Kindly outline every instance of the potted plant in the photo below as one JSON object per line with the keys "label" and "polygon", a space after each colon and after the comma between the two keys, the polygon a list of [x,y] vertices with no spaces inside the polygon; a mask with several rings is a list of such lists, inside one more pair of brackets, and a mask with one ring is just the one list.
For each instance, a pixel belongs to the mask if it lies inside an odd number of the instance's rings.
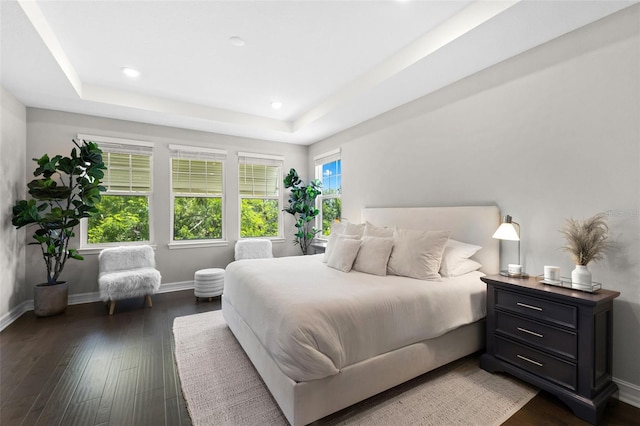
{"label": "potted plant", "polygon": [[83,140],[81,144],[73,140],[75,145],[69,157],[58,155],[51,158],[46,154],[39,158],[33,159],[38,165],[34,173],[35,179],[27,184],[30,199],[18,201],[13,207],[12,224],[18,228],[29,225],[36,225],[36,230],[32,236],[35,241],[29,244],[39,245],[47,271],[47,282],[34,287],[34,311],[37,316],[51,316],[65,311],[68,301],[68,283],[58,280],[68,259],[84,260],[77,251],[68,245],[74,235],[74,229],[83,219],[98,211],[95,205],[101,200],[101,192],[106,189],[99,184],[106,168],[102,159],[102,152],[96,143]]}
{"label": "potted plant", "polygon": [[296,229],[294,244],[299,244],[301,248],[303,255],[307,254],[308,248],[316,234],[321,231],[313,226],[314,219],[319,215],[319,211],[316,207],[315,202],[316,198],[321,194],[321,189],[322,183],[318,180],[313,180],[307,185],[301,180],[296,170],[292,168],[284,180],[285,188],[291,188],[291,192],[289,198],[289,206],[283,210],[292,215],[297,219],[295,225]]}
{"label": "potted plant", "polygon": [[565,229],[561,231],[566,240],[566,245],[562,248],[571,254],[577,267],[572,271],[572,283],[590,286],[592,285],[592,275],[586,266],[592,261],[596,261],[602,259],[605,251],[608,246],[608,228],[603,212],[590,218],[583,220],[576,220],[572,218],[567,220]]}

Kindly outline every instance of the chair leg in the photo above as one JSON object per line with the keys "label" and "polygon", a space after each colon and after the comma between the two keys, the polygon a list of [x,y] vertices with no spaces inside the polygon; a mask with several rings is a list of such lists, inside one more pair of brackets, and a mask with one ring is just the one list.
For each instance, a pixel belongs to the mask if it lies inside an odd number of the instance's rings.
{"label": "chair leg", "polygon": [[146,303],[149,308],[153,307],[152,306],[152,302],[151,295],[146,295],[145,298]]}
{"label": "chair leg", "polygon": [[116,302],[113,300],[111,300],[109,306],[109,315],[113,315],[115,307]]}

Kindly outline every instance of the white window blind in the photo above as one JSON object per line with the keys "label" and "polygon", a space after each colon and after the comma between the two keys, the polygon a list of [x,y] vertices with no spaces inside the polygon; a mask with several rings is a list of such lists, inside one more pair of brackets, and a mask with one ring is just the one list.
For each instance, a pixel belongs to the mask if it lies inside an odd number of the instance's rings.
{"label": "white window blind", "polygon": [[176,145],[170,145],[172,160],[172,191],[179,194],[198,195],[216,195],[221,196],[224,189],[224,161],[226,158],[226,151],[203,148],[191,147]]}
{"label": "white window blind", "polygon": [[100,148],[103,152],[103,160],[107,168],[102,183],[108,192],[122,192],[145,193],[151,192],[152,182],[152,146],[107,142],[96,140]]}
{"label": "white window blind", "polygon": [[281,172],[284,161],[283,157],[258,154],[239,153],[239,192],[241,197],[278,197],[280,193],[281,183]]}

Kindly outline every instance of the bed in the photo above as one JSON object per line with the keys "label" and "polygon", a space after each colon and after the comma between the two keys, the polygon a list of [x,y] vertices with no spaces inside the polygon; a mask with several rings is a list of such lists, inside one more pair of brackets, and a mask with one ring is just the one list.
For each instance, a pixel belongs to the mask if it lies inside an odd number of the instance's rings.
{"label": "bed", "polygon": [[226,272],[222,308],[225,320],[266,384],[288,421],[294,426],[307,424],[480,349],[484,346],[485,287],[479,278],[483,273],[492,274],[499,271],[499,249],[497,240],[490,238],[500,222],[499,210],[495,206],[396,208],[363,208],[361,221],[381,226],[427,231],[448,230],[449,238],[483,247],[472,258],[483,266],[478,271],[433,282],[398,276],[380,276],[354,271],[346,273],[329,267],[323,261],[323,255],[269,259],[244,260],[230,264]]}

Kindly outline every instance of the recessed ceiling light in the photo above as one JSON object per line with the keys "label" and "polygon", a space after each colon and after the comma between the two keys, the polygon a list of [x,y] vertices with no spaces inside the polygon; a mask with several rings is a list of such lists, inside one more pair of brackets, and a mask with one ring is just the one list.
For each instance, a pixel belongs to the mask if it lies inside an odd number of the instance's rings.
{"label": "recessed ceiling light", "polygon": [[241,47],[245,45],[245,41],[241,38],[237,36],[233,36],[229,38],[230,43],[237,47]]}
{"label": "recessed ceiling light", "polygon": [[123,73],[124,74],[129,77],[131,78],[135,78],[139,76],[140,75],[140,71],[130,67],[122,67],[121,69]]}
{"label": "recessed ceiling light", "polygon": [[271,104],[272,108],[277,110],[282,108],[283,105],[282,102],[278,101],[273,101]]}

